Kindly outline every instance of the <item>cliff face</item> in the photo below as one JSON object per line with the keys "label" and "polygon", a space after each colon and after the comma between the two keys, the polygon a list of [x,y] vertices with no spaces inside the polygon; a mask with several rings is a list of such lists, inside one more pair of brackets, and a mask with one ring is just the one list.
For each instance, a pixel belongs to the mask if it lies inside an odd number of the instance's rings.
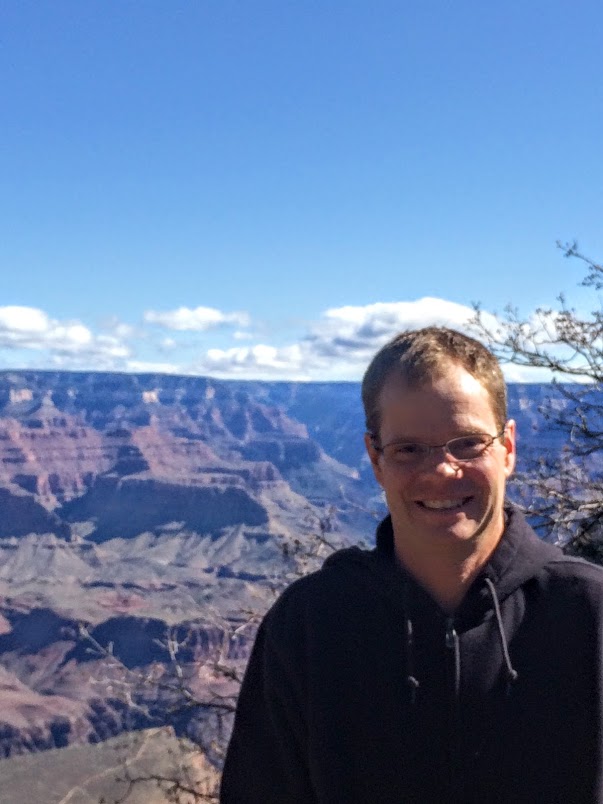
{"label": "cliff face", "polygon": [[[110,616],[98,625],[83,629],[82,624],[59,615],[54,610],[34,608],[29,611],[9,611],[7,633],[0,637],[0,693],[2,700],[0,728],[0,759],[75,743],[100,742],[119,733],[163,724],[169,711],[171,725],[183,730],[187,723],[186,707],[175,693],[174,678],[168,669],[173,659],[169,645],[179,644],[178,661],[188,677],[188,668],[202,667],[207,658],[223,650],[224,632],[220,626],[208,622],[184,621],[170,627],[163,619],[126,614]],[[235,662],[248,653],[250,639],[242,637],[232,642],[224,657]],[[187,679],[187,686],[202,697],[208,693],[201,679]]]}
{"label": "cliff face", "polygon": [[[362,480],[366,462],[348,465],[334,460],[317,440],[309,436],[307,424],[287,414],[287,393],[294,393],[294,385],[277,386],[261,383],[231,383],[169,376],[47,372],[0,372],[0,504],[4,513],[0,525],[0,550],[12,568],[11,578],[0,567],[0,576],[15,591],[36,565],[46,572],[42,601],[54,606],[57,587],[76,586],[75,574],[99,583],[131,580],[144,586],[166,577],[179,584],[184,574],[172,558],[183,551],[209,574],[265,576],[278,572],[282,553],[280,540],[315,529],[327,506],[336,506],[338,518],[332,524],[353,539],[372,530],[371,500],[377,487]],[[141,538],[148,547],[147,553],[133,554]],[[110,545],[108,552],[94,553],[93,545]],[[118,566],[126,551],[129,564]],[[61,549],[60,539],[71,547]],[[70,608],[78,597],[74,590]]]}
{"label": "cliff face", "polygon": [[130,539],[143,532],[150,531],[171,522],[177,522],[182,529],[203,532],[214,532],[241,524],[253,526],[268,524],[268,515],[264,508],[253,498],[239,478],[233,477],[231,483],[222,482],[200,486],[162,482],[153,478],[123,478],[110,475],[99,477],[89,492],[65,505],[60,510],[61,515],[66,521],[95,520],[95,528],[87,537],[90,541],[101,542],[117,538]]}
{"label": "cliff face", "polygon": [[[0,375],[0,666],[6,678],[0,689],[0,752],[6,756],[75,742],[103,740],[121,730],[161,724],[173,702],[158,688],[139,688],[130,704],[114,691],[124,687],[123,672],[165,674],[172,660],[166,646],[176,638],[180,662],[194,667],[223,649],[222,641],[241,610],[263,610],[273,598],[273,589],[294,566],[295,540],[320,532],[327,505],[337,505],[339,519],[329,516],[329,527],[350,538],[373,527],[367,503],[376,490],[361,483],[359,468],[332,459],[299,418],[288,415],[281,389],[260,383],[223,383],[197,378],[49,372],[8,372]],[[251,633],[228,643],[227,654],[238,661],[246,654]]]}
{"label": "cliff face", "polygon": [[0,520],[0,539],[12,536],[20,537],[30,533],[54,533],[65,538],[69,535],[69,526],[52,512],[47,510],[41,502],[41,496],[29,493],[15,485],[9,483],[4,487],[0,487],[0,509],[2,513]]}
{"label": "cliff face", "polygon": [[[270,387],[259,383],[221,383],[200,378],[178,378],[150,375],[77,374],[45,372],[0,373],[0,487],[18,487],[49,510],[55,510],[90,491],[99,477],[108,474],[123,478],[135,476],[142,480],[153,479],[184,486],[232,484],[286,480],[298,468],[323,462],[324,450],[308,436],[307,426],[287,415],[282,404],[270,399]],[[357,469],[341,464],[336,468],[331,464],[332,484],[353,478]]]}

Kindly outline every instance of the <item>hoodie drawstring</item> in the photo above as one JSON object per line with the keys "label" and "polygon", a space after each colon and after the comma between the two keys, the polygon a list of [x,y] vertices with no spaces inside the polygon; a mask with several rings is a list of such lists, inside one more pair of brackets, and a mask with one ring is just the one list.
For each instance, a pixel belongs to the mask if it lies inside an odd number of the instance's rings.
{"label": "hoodie drawstring", "polygon": [[412,621],[408,615],[406,617],[406,641],[407,645],[406,658],[407,682],[410,693],[410,705],[414,706],[416,699],[417,691],[420,685],[414,674],[414,638]]}
{"label": "hoodie drawstring", "polygon": [[490,578],[486,577],[485,582],[492,599],[499,635],[501,647],[505,664],[507,675],[507,696],[510,692],[512,684],[517,681],[519,674],[513,667],[511,663],[506,635],[505,635],[500,606],[495,586]]}
{"label": "hoodie drawstring", "polygon": [[[499,602],[495,586],[491,579],[487,577],[484,580],[492,600],[499,638],[504,661],[507,679],[507,695],[510,694],[512,685],[517,681],[519,675],[512,665]],[[411,706],[414,706],[420,683],[415,674],[415,658],[413,622],[407,613],[405,618],[406,654],[406,679],[409,690]],[[407,597],[407,590],[405,585],[404,592],[405,602]],[[457,649],[457,661],[460,661],[460,656]],[[457,668],[457,677],[461,669]]]}

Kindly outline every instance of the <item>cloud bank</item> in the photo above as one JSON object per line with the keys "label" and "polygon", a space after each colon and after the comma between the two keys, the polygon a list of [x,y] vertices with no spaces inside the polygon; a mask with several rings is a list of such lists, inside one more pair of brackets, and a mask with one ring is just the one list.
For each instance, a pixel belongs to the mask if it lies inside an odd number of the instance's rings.
{"label": "cloud bank", "polygon": [[[34,307],[0,307],[0,368],[53,368],[203,375],[226,378],[277,380],[358,380],[375,352],[398,331],[430,325],[445,325],[471,333],[472,308],[438,298],[427,297],[414,301],[373,303],[362,306],[343,306],[326,309],[317,320],[309,322],[294,343],[254,342],[253,323],[247,312],[226,312],[210,307],[181,307],[168,311],[147,310],[137,325],[127,324],[112,317],[95,330],[79,321],[59,321]],[[507,376],[514,381],[530,381],[548,378],[511,366]],[[494,326],[497,319],[484,312],[486,322]]]}
{"label": "cloud bank", "polygon": [[474,316],[473,308],[440,299],[427,297],[413,302],[375,303],[363,306],[346,306],[327,309],[318,321],[311,323],[305,336],[297,343],[279,347],[263,344],[209,350],[196,364],[198,372],[224,377],[233,376],[266,379],[283,378],[301,380],[358,380],[374,353],[394,335],[404,329],[414,329],[430,325],[448,326],[470,332],[469,322]]}
{"label": "cloud bank", "polygon": [[54,365],[76,363],[81,360],[87,365],[99,364],[103,367],[128,358],[131,351],[120,336],[106,333],[95,334],[86,326],[78,321],[61,322],[50,317],[43,311],[37,308],[22,306],[0,306],[0,356],[7,351],[38,353],[45,353]]}
{"label": "cloud bank", "polygon": [[167,329],[178,331],[185,331],[202,332],[219,327],[234,325],[240,327],[245,327],[249,325],[249,315],[244,312],[225,313],[215,308],[200,306],[193,309],[183,306],[171,311],[161,312],[150,310],[145,312],[143,318],[146,323],[158,325]]}

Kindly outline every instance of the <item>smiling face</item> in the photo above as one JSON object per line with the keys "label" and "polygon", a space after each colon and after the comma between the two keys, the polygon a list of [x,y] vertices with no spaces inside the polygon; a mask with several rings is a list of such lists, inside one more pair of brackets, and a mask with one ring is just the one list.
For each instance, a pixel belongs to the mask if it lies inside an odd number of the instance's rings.
{"label": "smiling face", "polygon": [[[403,466],[391,461],[366,438],[366,445],[376,478],[384,490],[393,525],[395,547],[398,557],[406,563],[405,556],[415,561],[425,556],[427,560],[434,550],[446,550],[463,557],[476,553],[488,556],[500,539],[504,526],[503,508],[505,484],[515,465],[515,423],[507,422],[504,437],[497,439],[477,460],[457,462],[447,457],[443,449],[433,451],[416,464]],[[489,394],[481,383],[457,363],[449,362],[440,375],[425,384],[411,388],[401,377],[392,376],[387,380],[380,395],[380,430],[377,443],[381,445],[400,440],[436,445],[461,436],[479,433],[494,435],[500,431]]]}

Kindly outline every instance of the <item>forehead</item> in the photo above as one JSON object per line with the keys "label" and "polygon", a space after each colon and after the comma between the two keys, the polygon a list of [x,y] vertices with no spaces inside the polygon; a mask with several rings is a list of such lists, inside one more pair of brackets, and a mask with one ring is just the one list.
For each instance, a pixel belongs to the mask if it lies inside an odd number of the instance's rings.
{"label": "forehead", "polygon": [[495,433],[496,419],[490,394],[480,381],[458,364],[451,364],[427,380],[419,383],[409,383],[404,376],[392,375],[387,379],[379,396],[379,404],[382,438],[408,437],[428,439],[440,433],[443,439],[469,432],[482,432]]}

